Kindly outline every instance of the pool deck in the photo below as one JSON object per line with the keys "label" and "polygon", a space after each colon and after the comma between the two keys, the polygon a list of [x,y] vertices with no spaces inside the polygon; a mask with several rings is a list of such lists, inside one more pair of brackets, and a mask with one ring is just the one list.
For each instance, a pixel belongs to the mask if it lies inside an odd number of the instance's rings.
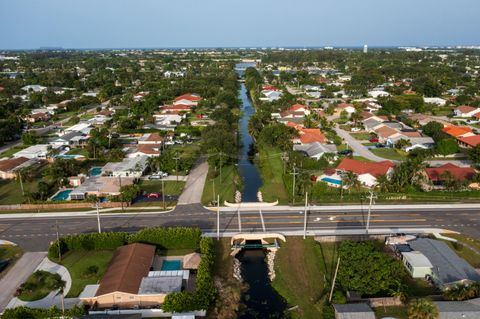
{"label": "pool deck", "polygon": [[175,260],[179,260],[181,262],[181,266],[179,270],[182,270],[183,268],[183,260],[184,256],[160,256],[156,255],[154,258],[154,261],[152,265],[154,271],[161,271],[162,269],[162,267],[163,261],[167,260],[171,261]]}

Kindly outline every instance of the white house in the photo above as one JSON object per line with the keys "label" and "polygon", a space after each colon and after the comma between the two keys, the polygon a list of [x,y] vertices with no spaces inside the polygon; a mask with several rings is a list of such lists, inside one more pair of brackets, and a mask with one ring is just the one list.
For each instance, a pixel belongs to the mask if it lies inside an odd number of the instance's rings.
{"label": "white house", "polygon": [[441,106],[447,105],[446,104],[447,101],[444,99],[436,97],[424,97],[424,103],[431,104],[433,104]]}
{"label": "white house", "polygon": [[28,92],[32,91],[35,92],[42,92],[46,90],[47,88],[47,87],[39,85],[27,85],[21,88],[21,89]]}
{"label": "white house", "polygon": [[368,92],[368,96],[370,96],[374,98],[382,97],[386,97],[390,96],[390,93],[386,92],[387,91],[377,90],[373,90]]}
{"label": "white house", "polygon": [[260,100],[265,101],[272,102],[277,100],[281,98],[282,94],[283,93],[279,91],[270,90],[266,91],[262,91],[262,93],[264,96],[265,97],[261,97]]}
{"label": "white house", "polygon": [[480,108],[478,108],[470,106],[465,105],[461,105],[454,109],[454,115],[457,117],[469,118],[480,112]]}
{"label": "white house", "polygon": [[110,162],[105,165],[102,169],[102,175],[108,176],[121,177],[131,177],[138,178],[142,176],[146,168],[148,156],[138,156],[140,157],[124,158],[122,162]]}
{"label": "white house", "polygon": [[79,123],[67,128],[64,130],[62,135],[65,134],[72,132],[79,132],[83,134],[89,134],[90,130],[91,132],[92,127],[91,123],[83,122],[81,122]]}
{"label": "white house", "polygon": [[[43,159],[47,158],[51,145],[45,144],[36,144],[38,145],[33,145],[22,150],[14,154],[13,156],[17,158],[20,157],[24,157],[30,159],[38,158],[39,159]],[[54,145],[53,148],[57,148]]]}
{"label": "white house", "polygon": [[329,153],[333,153],[333,154],[337,152],[336,146],[333,144],[322,144],[318,142],[313,142],[315,143],[303,144],[297,144],[293,145],[293,150],[301,152],[305,154],[309,157],[317,160],[321,158],[324,154]]}
{"label": "white house", "polygon": [[164,125],[168,126],[171,125],[175,125],[181,122],[184,117],[184,115],[174,114],[154,114],[153,116],[157,125]]}

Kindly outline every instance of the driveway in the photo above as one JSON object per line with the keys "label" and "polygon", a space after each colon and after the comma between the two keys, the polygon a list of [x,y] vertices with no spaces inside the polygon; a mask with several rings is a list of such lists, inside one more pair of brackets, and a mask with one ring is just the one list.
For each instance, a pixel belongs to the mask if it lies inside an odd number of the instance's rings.
{"label": "driveway", "polygon": [[48,254],[45,252],[26,252],[16,263],[0,281],[0,313],[4,310],[10,301],[14,296],[16,290],[34,271],[46,256]]}
{"label": "driveway", "polygon": [[346,131],[340,128],[338,124],[337,124],[334,129],[337,134],[338,135],[343,139],[354,152],[356,156],[357,155],[360,156],[372,161],[378,162],[388,160],[383,158],[382,158],[374,154],[366,147],[359,141],[357,140],[353,137]]}
{"label": "driveway", "polygon": [[196,164],[187,177],[186,184],[181,195],[180,195],[177,206],[180,205],[196,204],[200,204],[203,192],[205,182],[208,171],[208,162],[204,159],[200,159]]}

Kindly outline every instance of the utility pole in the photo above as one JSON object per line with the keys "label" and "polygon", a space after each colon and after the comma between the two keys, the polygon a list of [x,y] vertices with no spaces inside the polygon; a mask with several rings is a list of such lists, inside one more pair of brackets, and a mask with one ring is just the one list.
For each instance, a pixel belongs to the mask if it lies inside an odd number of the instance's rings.
{"label": "utility pole", "polygon": [[63,260],[62,259],[61,246],[59,235],[58,224],[58,220],[56,220],[55,223],[56,231],[56,235],[58,247],[59,261]]}
{"label": "utility pole", "polygon": [[330,303],[332,298],[335,285],[337,275],[340,263],[340,257],[338,257],[337,265],[336,268],[332,284],[329,298],[329,303]]}
{"label": "utility pole", "polygon": [[162,188],[162,197],[163,207],[164,211],[166,209],[165,198],[164,184],[164,180],[162,176],[161,182]]}
{"label": "utility pole", "polygon": [[122,184],[121,179],[121,175],[119,175],[118,178],[119,178],[119,182],[120,194],[121,204],[122,212],[124,212],[124,209],[123,196],[121,192]]}
{"label": "utility pole", "polygon": [[308,212],[307,208],[308,202],[308,192],[306,192],[305,195],[305,200],[304,217],[304,232],[303,239],[306,239],[307,227],[307,216]]}
{"label": "utility pole", "polygon": [[213,199],[212,203],[215,203],[215,182],[214,184],[215,179],[213,177],[212,182],[213,186],[212,184],[213,195]]}
{"label": "utility pole", "polygon": [[25,196],[24,188],[23,183],[22,177],[23,173],[21,169],[19,172],[18,170],[18,175],[21,189],[22,193],[22,196]]}
{"label": "utility pole", "polygon": [[217,240],[219,240],[220,236],[220,216],[219,199],[219,195],[216,196],[218,196],[217,199]]}
{"label": "utility pole", "polygon": [[367,217],[366,230],[367,235],[369,232],[370,220],[372,204],[373,200],[377,198],[373,191],[369,191],[369,205]]}
{"label": "utility pole", "polygon": [[264,220],[263,215],[261,208],[260,207],[259,212],[261,220],[262,228],[263,232],[266,232],[266,229]]}
{"label": "utility pole", "polygon": [[294,163],[293,166],[293,173],[289,173],[292,175],[293,175],[293,179],[292,194],[292,203],[294,206],[295,202],[295,187],[296,175],[300,174],[297,172],[296,171],[296,163]]}
{"label": "utility pole", "polygon": [[288,160],[288,155],[287,157],[286,152],[283,152],[282,156],[281,157],[283,164],[283,174],[285,174],[286,170],[286,160]]}
{"label": "utility pole", "polygon": [[239,206],[237,210],[238,218],[238,222],[239,232],[242,232],[241,219],[240,211],[240,207]]}
{"label": "utility pole", "polygon": [[221,152],[219,153],[220,157],[220,185],[222,185],[222,165],[223,167],[222,158],[223,152]]}
{"label": "utility pole", "polygon": [[98,233],[101,233],[101,225],[100,221],[99,206],[99,202],[97,198],[97,201],[95,203],[96,205],[97,219]]}
{"label": "utility pole", "polygon": [[178,156],[178,152],[176,152],[176,156],[173,158],[175,161],[176,169],[175,167],[176,173],[176,181],[178,184],[178,162],[179,158]]}

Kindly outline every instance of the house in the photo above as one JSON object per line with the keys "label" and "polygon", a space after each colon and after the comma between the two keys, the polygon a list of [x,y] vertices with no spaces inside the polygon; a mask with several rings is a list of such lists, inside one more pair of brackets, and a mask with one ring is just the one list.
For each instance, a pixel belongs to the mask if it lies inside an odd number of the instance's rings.
{"label": "house", "polygon": [[480,108],[478,108],[470,106],[465,105],[461,105],[454,109],[454,115],[457,117],[469,118],[480,112]]}
{"label": "house", "polygon": [[318,142],[314,142],[314,143],[305,144],[301,145],[303,144],[298,145],[298,144],[293,145],[293,150],[298,151],[303,153],[307,156],[314,159],[320,159],[324,154],[329,153],[336,153],[337,151],[336,146],[333,144],[322,144]]}
{"label": "house", "polygon": [[367,303],[351,303],[347,304],[335,304],[333,305],[335,312],[335,319],[375,319],[375,313]]}
{"label": "house", "polygon": [[90,123],[85,122],[81,122],[67,128],[63,131],[63,134],[66,134],[72,132],[80,132],[80,133],[88,135],[92,129],[92,124]]}
{"label": "house", "polygon": [[261,92],[264,96],[265,97],[260,97],[260,100],[264,101],[271,102],[275,101],[281,98],[283,94],[282,93],[281,91],[277,91],[273,90],[274,91],[261,91]]}
{"label": "house", "polygon": [[27,158],[25,157],[13,157],[15,158],[7,159],[0,159],[0,179],[15,179],[16,177],[16,172],[21,169],[32,165],[35,161]]}
{"label": "house", "polygon": [[36,93],[45,91],[47,88],[47,87],[39,85],[27,85],[21,88],[21,89],[28,92],[34,92]]}
{"label": "house", "polygon": [[154,277],[148,276],[154,261],[156,246],[139,243],[134,243],[117,248],[107,270],[98,285],[93,285],[90,290],[80,295],[80,300],[86,304],[100,308],[110,308],[114,306],[122,309],[129,308],[143,308],[157,306],[162,304],[167,294],[169,293],[182,291],[183,275],[173,274],[169,276],[162,276]]}
{"label": "house", "polygon": [[390,93],[387,92],[382,90],[373,90],[368,92],[368,96],[375,98],[382,97],[386,97],[390,96]]}
{"label": "house", "polygon": [[[33,145],[26,148],[12,155],[16,158],[20,157],[24,157],[30,159],[36,159],[34,158],[42,159],[46,159],[51,147],[53,146],[46,144],[36,144],[38,145]],[[57,147],[52,147],[55,148]]]}
{"label": "house", "polygon": [[93,195],[101,198],[111,196],[116,196],[120,195],[121,187],[131,185],[134,183],[135,178],[131,177],[122,177],[100,176],[92,176],[83,180],[76,181],[72,181],[72,183],[76,183],[81,182],[81,185],[71,191],[68,196],[68,200],[82,200],[86,199],[88,195]]}
{"label": "house", "polygon": [[381,126],[377,127],[374,131],[377,135],[381,143],[389,143],[389,139],[391,141],[392,139],[401,135],[400,132],[394,129],[382,124]]}
{"label": "house", "polygon": [[105,124],[112,119],[111,117],[104,115],[100,114],[96,114],[95,116],[87,120],[87,123],[92,125],[93,126],[100,126]]}
{"label": "house", "polygon": [[413,278],[420,278],[424,279],[428,276],[431,276],[433,266],[428,259],[428,258],[418,251],[409,251],[401,253],[403,263],[407,270]]}
{"label": "house", "polygon": [[128,158],[131,158],[143,156],[152,157],[156,157],[160,156],[161,152],[161,145],[153,144],[139,144],[134,151],[128,154],[127,155]]}
{"label": "house", "polygon": [[466,284],[480,281],[480,274],[469,264],[463,259],[458,256],[453,250],[449,248],[447,244],[441,241],[427,238],[418,238],[407,242],[413,250],[418,251],[425,255],[433,266],[431,278],[436,286],[441,289],[444,290],[459,284]]}
{"label": "house", "polygon": [[202,99],[199,94],[192,94],[188,93],[190,94],[186,94],[176,97],[173,104],[176,105],[180,104],[183,105],[197,106],[198,104]]}
{"label": "house", "polygon": [[447,101],[444,99],[436,97],[424,97],[424,103],[429,104],[434,104],[440,106],[445,106]]}
{"label": "house", "polygon": [[175,105],[163,105],[159,107],[161,115],[162,114],[177,114],[181,112],[190,113],[192,110],[192,105],[181,104],[177,104]]}
{"label": "house", "polygon": [[438,188],[443,188],[444,183],[449,176],[457,181],[464,182],[470,182],[476,173],[476,172],[473,168],[467,167],[460,167],[450,163],[448,163],[439,167],[425,168],[424,173],[428,180],[432,182],[432,184]]}
{"label": "house", "polygon": [[55,146],[55,147],[68,146],[74,146],[74,147],[86,144],[89,138],[88,136],[80,132],[74,131],[72,131],[50,141],[49,144]]}
{"label": "house", "polygon": [[150,144],[159,145],[163,144],[164,138],[158,133],[149,133],[142,135],[138,140],[138,144]]}
{"label": "house", "polygon": [[366,131],[370,132],[374,132],[375,130],[376,129],[382,126],[384,121],[383,119],[376,116],[372,116],[362,121],[363,123],[363,125]]}
{"label": "house", "polygon": [[426,136],[422,136],[420,137],[407,137],[407,140],[410,142],[410,146],[405,147],[405,152],[409,152],[415,149],[429,149],[434,147],[435,143],[433,139],[433,138]]}
{"label": "house", "polygon": [[49,113],[36,113],[26,116],[25,120],[31,123],[44,122],[50,120],[51,116]]}
{"label": "house", "polygon": [[102,174],[107,176],[120,177],[131,177],[138,178],[142,176],[146,168],[148,156],[137,156],[139,157],[124,158],[122,162],[110,162],[105,165],[102,169]]}
{"label": "house", "polygon": [[135,101],[139,101],[143,99],[145,96],[149,94],[149,92],[145,92],[141,91],[143,92],[139,92],[135,94],[134,94],[133,98]]}
{"label": "house", "polygon": [[475,135],[472,131],[472,129],[468,127],[460,127],[452,125],[448,125],[443,128],[442,131],[451,136],[456,138],[473,136]]}
{"label": "house", "polygon": [[302,119],[306,116],[312,113],[311,112],[309,108],[309,107],[299,104],[295,104],[285,111],[280,113],[280,118],[283,119],[301,118]]}
{"label": "house", "polygon": [[368,187],[374,187],[377,183],[377,178],[383,175],[390,175],[393,170],[394,165],[391,161],[373,162],[366,162],[348,158],[344,158],[338,165],[336,169],[338,175],[341,175],[345,172],[352,172],[357,175],[357,177],[360,183]]}
{"label": "house", "polygon": [[348,113],[350,116],[353,112],[354,114],[356,111],[355,107],[351,104],[345,103],[339,103],[335,108],[335,113],[338,114],[339,114],[344,111]]}
{"label": "house", "polygon": [[439,315],[439,319],[476,319],[480,318],[480,298],[477,298],[464,301],[435,301],[433,302],[437,308]]}
{"label": "house", "polygon": [[177,124],[181,123],[181,122],[185,117],[184,115],[174,114],[159,114],[157,113],[153,115],[153,116],[155,120],[155,124],[159,126],[161,126],[175,128]]}
{"label": "house", "polygon": [[319,130],[321,129],[310,129],[304,128],[300,125],[296,124],[292,122],[289,122],[285,125],[292,127],[296,129],[298,133],[298,137],[293,138],[293,140],[292,140],[294,144],[308,144],[312,143],[317,142],[321,144],[325,144],[326,142],[326,138],[324,134]]}
{"label": "house", "polygon": [[463,137],[459,137],[458,136],[457,141],[460,147],[468,148],[472,148],[480,144],[480,135],[475,135],[471,136]]}

